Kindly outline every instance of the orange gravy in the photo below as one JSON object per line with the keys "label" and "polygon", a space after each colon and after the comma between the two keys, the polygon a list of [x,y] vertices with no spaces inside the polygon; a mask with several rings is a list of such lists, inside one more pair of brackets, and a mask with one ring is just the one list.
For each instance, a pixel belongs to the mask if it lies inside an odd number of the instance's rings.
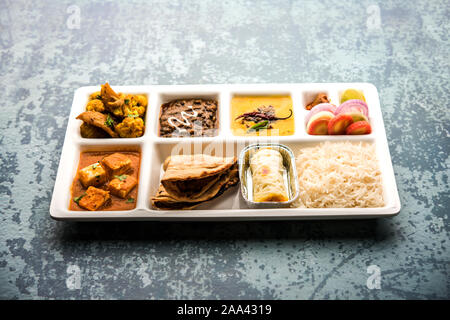
{"label": "orange gravy", "polygon": [[[100,161],[105,157],[116,152],[126,155],[131,161],[131,170],[126,173],[127,175],[132,176],[138,181],[138,185],[130,191],[125,200],[114,195],[110,194],[111,199],[104,206],[100,207],[98,211],[130,210],[136,208],[137,195],[139,184],[140,152],[120,151],[114,152],[83,152],[81,153],[76,175],[71,188],[71,197],[69,206],[69,210],[80,211],[87,211],[78,205],[73,199],[84,194],[87,189],[83,187],[79,179],[78,174],[79,170]],[[97,187],[101,189],[107,190],[106,186],[109,180],[104,185]],[[127,201],[131,198],[135,200],[132,202]]]}

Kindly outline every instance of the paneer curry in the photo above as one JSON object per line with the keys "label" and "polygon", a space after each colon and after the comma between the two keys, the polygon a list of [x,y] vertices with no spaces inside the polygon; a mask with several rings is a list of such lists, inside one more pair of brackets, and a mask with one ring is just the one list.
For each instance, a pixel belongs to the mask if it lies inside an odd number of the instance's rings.
{"label": "paneer curry", "polygon": [[138,188],[138,181],[140,165],[140,153],[136,151],[123,151],[118,152],[81,152],[77,173],[72,185],[69,209],[78,211],[83,210],[95,211],[100,210],[110,211],[119,210],[130,210],[135,208],[136,204]]}
{"label": "paneer curry", "polygon": [[117,93],[112,89],[108,83],[101,86],[101,90],[90,95],[85,111],[76,117],[83,122],[80,127],[80,133],[83,138],[133,138],[140,137],[144,134],[145,128],[144,119],[148,103],[146,95]]}

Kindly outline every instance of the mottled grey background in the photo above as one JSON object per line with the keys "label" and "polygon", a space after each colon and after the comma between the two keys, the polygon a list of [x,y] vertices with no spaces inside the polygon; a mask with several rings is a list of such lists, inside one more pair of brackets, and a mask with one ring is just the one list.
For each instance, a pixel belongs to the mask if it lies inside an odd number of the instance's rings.
{"label": "mottled grey background", "polygon": [[[0,0],[0,78],[2,92],[0,126],[0,299],[149,299],[188,298],[347,299],[420,299],[449,298],[449,137],[449,27],[450,15],[448,1],[161,1],[50,1]],[[393,163],[403,208],[399,215],[390,219],[362,221],[223,223],[70,223],[53,221],[49,215],[49,207],[74,90],[81,86],[102,84],[105,80],[117,85],[296,82],[371,82],[378,88]],[[368,265],[377,265],[381,270],[381,290],[369,290],[366,285]],[[80,29],[70,29],[70,15],[67,10],[72,4],[80,8]]]}

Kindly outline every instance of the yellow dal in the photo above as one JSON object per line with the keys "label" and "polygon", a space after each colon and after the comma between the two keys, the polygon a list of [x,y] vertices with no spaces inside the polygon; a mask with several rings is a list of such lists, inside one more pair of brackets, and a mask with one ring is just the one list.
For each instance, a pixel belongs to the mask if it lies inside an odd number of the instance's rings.
{"label": "yellow dal", "polygon": [[285,120],[279,120],[270,122],[272,129],[266,129],[247,133],[248,129],[256,123],[245,120],[243,125],[242,123],[242,119],[234,120],[239,116],[245,113],[256,111],[258,107],[270,105],[274,107],[276,117],[287,117],[290,113],[290,109],[294,112],[292,98],[287,95],[274,95],[272,96],[233,96],[231,103],[231,127],[232,133],[236,136],[252,135],[255,136],[273,136],[277,135],[282,136],[293,135],[295,129],[294,118],[294,113],[290,118]]}

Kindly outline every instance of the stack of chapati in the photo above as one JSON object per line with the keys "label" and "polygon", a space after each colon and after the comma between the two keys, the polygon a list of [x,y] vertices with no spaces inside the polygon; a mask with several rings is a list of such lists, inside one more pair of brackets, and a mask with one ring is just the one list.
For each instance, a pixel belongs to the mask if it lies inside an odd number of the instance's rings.
{"label": "stack of chapati", "polygon": [[155,197],[152,198],[152,203],[154,207],[167,210],[176,209],[191,209],[199,205],[204,202],[211,200],[219,196],[229,188],[239,182],[237,161],[235,157],[229,157],[225,158],[199,154],[195,155],[181,155],[171,156],[166,159],[163,165],[165,172],[161,180],[161,184]]}

